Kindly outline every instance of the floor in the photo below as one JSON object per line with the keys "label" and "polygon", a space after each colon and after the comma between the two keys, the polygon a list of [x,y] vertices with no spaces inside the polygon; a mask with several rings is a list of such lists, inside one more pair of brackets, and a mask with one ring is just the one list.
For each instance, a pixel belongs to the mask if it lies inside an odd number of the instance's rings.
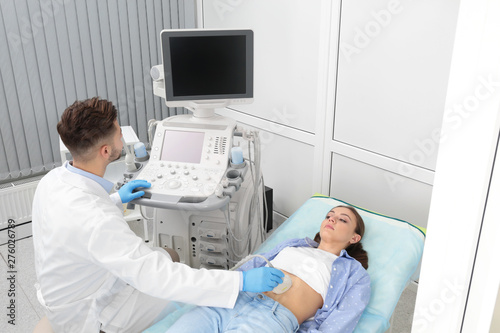
{"label": "floor", "polygon": [[[12,264],[8,260],[13,258],[9,256],[9,249],[7,245],[0,246],[1,263],[0,290],[3,290],[0,300],[0,307],[2,309],[0,324],[0,332],[17,333],[21,333],[31,332],[40,318],[44,316],[43,311],[36,297],[36,293],[34,285],[36,281],[35,275],[32,237],[28,237],[17,241],[14,248],[15,252],[13,255],[15,259],[15,266],[13,271],[6,264]],[[394,313],[392,328],[392,333],[410,333],[417,288],[417,284],[411,284],[403,293]],[[15,326],[8,323],[9,318],[8,316],[10,310],[6,309],[12,300],[15,300]],[[8,279],[13,276],[15,280],[13,289]],[[9,295],[9,289],[15,293],[15,295]]]}
{"label": "floor", "polygon": [[[34,265],[33,246],[32,237],[28,237],[15,242],[15,253],[10,255],[15,257],[15,264],[14,271],[7,267],[7,263],[11,264],[9,253],[9,249],[7,245],[0,246],[1,263],[0,290],[2,290],[0,301],[0,307],[2,310],[0,324],[0,332],[15,332],[24,333],[31,332],[40,318],[44,316],[42,307],[38,302],[34,285],[36,281]],[[11,311],[6,308],[13,299],[15,302],[15,326],[8,323],[11,318],[5,315]],[[7,278],[15,276],[15,281],[13,289],[11,282]],[[15,295],[9,295],[14,291]]]}

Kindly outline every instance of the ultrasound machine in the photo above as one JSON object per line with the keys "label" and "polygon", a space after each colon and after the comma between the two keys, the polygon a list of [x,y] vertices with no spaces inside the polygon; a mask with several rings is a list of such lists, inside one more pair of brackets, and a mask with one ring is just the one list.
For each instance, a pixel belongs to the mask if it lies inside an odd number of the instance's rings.
{"label": "ultrasound machine", "polygon": [[150,120],[149,127],[151,148],[148,160],[136,163],[138,169],[125,173],[125,182],[134,179],[145,179],[151,183],[151,187],[142,198],[134,200],[134,204],[154,207],[154,245],[172,248],[178,252],[182,262],[196,268],[229,268],[256,248],[265,239],[264,220],[264,188],[260,166],[260,149],[258,131],[239,128],[235,120],[215,114],[214,109],[234,104],[252,103],[253,99],[253,32],[249,30],[163,30],[161,34],[162,64],[151,68],[154,94],[164,98],[168,107],[184,107],[193,113],[174,116],[158,121]]}

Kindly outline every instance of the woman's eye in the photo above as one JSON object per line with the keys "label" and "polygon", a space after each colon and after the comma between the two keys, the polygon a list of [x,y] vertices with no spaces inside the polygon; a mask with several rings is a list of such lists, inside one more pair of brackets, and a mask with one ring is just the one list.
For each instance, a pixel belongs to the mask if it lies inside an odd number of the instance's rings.
{"label": "woman's eye", "polygon": [[346,223],[346,220],[344,219],[340,219],[341,222]]}

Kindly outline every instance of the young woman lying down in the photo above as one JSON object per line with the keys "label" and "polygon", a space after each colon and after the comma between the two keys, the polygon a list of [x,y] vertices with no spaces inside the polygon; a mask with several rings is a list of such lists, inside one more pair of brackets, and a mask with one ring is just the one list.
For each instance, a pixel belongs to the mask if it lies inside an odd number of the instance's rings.
{"label": "young woman lying down", "polygon": [[[273,266],[283,271],[292,281],[291,287],[283,293],[277,294],[272,291],[263,293],[240,292],[234,309],[206,307],[198,307],[185,314],[175,322],[168,332],[314,332],[335,332],[344,333],[353,331],[370,297],[370,280],[366,270],[368,266],[368,257],[360,242],[364,233],[364,222],[356,210],[348,206],[338,206],[328,212],[314,240],[308,238],[285,241],[263,256],[267,258]],[[256,256],[240,267],[241,271],[266,265],[266,261]]]}

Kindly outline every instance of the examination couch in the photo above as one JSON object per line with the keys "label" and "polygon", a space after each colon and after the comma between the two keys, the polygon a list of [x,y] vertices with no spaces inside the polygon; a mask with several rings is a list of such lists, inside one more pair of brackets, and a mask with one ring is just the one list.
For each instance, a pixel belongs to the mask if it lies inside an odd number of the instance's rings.
{"label": "examination couch", "polygon": [[[267,252],[280,242],[292,238],[308,237],[313,238],[318,231],[326,213],[332,208],[339,205],[350,205],[356,207],[365,222],[365,234],[362,241],[364,249],[368,252],[369,260],[368,272],[371,279],[371,298],[354,332],[359,333],[380,333],[385,332],[389,329],[392,314],[403,291],[412,280],[416,281],[418,277],[420,260],[422,255],[425,237],[425,230],[405,221],[375,213],[334,198],[318,195],[309,199],[264,242],[255,253]],[[172,302],[170,306],[172,310],[166,317],[145,331],[145,333],[162,333],[180,316],[193,306]]]}

